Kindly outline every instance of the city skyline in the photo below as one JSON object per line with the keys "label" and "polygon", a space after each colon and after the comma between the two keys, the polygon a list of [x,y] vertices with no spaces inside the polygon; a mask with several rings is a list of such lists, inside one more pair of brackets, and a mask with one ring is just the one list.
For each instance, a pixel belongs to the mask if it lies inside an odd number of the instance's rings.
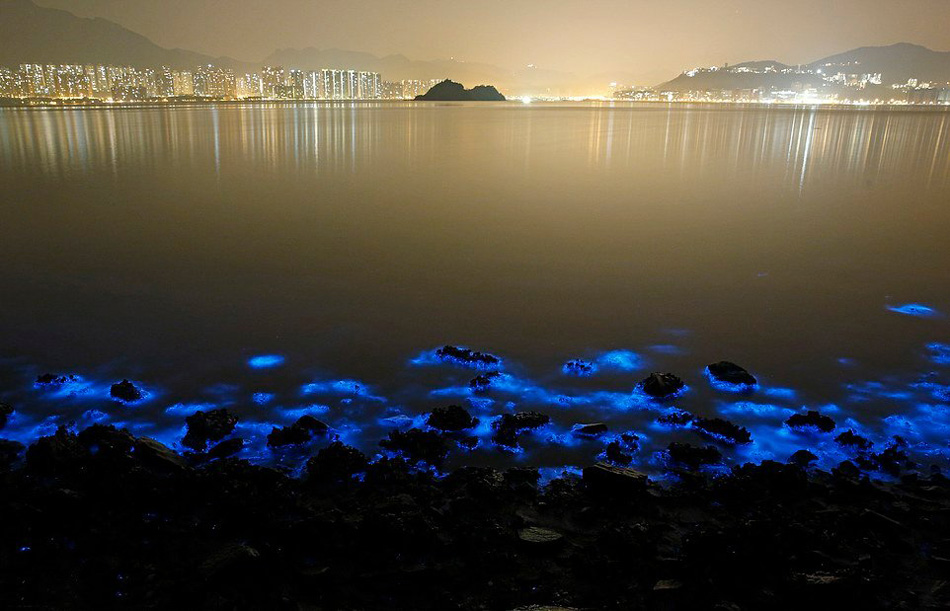
{"label": "city skyline", "polygon": [[805,1],[796,4],[734,0],[713,3],[685,0],[661,4],[604,0],[592,4],[565,0],[545,4],[543,10],[531,2],[484,3],[436,2],[393,3],[370,0],[355,3],[332,0],[317,5],[299,0],[280,0],[264,9],[246,0],[231,1],[226,7],[206,1],[153,4],[113,0],[37,0],[41,6],[67,10],[81,16],[106,18],[136,31],[169,48],[185,48],[216,56],[230,56],[246,62],[262,62],[278,50],[305,47],[351,49],[382,56],[400,54],[423,59],[452,58],[458,61],[492,63],[514,69],[530,65],[583,75],[610,71],[640,82],[656,82],[687,65],[718,65],[743,61],[753,57],[789,62],[811,61],[841,49],[864,45],[885,45],[908,40],[939,50],[950,49],[950,34],[943,25],[950,20],[950,3],[926,0],[908,5],[874,0]]}

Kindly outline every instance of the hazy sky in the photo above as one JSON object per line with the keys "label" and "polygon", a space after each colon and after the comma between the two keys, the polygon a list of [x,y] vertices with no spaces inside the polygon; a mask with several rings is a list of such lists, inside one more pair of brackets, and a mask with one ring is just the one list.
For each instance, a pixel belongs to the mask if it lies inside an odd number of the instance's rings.
{"label": "hazy sky", "polygon": [[313,46],[371,52],[378,55],[401,53],[415,59],[453,58],[509,66],[532,63],[542,67],[588,75],[624,71],[648,80],[671,76],[686,67],[756,59],[774,59],[789,63],[806,62],[857,46],[912,42],[940,50],[950,50],[950,0],[378,0],[36,0],[41,5],[69,10],[81,16],[102,16],[144,34],[159,44],[257,62],[277,48]]}

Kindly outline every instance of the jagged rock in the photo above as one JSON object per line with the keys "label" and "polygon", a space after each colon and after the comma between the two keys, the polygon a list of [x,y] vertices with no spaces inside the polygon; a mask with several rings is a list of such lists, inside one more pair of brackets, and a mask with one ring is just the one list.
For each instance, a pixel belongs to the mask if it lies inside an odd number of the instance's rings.
{"label": "jagged rock", "polygon": [[870,458],[877,468],[892,475],[899,475],[902,469],[911,469],[916,466],[914,462],[910,460],[907,454],[897,445],[886,448],[882,453],[872,454]]}
{"label": "jagged rock", "polygon": [[329,429],[329,425],[322,421],[310,415],[303,415],[294,424],[293,426],[306,430],[315,435],[318,434],[325,434]]}
{"label": "jagged rock", "polygon": [[843,446],[847,446],[856,448],[859,450],[868,450],[872,447],[872,443],[868,439],[856,434],[853,430],[849,430],[842,433],[835,438],[835,442]]}
{"label": "jagged rock", "polygon": [[624,452],[620,441],[614,440],[607,444],[605,451],[605,457],[609,462],[621,465],[627,465],[631,463],[633,459],[633,456]]}
{"label": "jagged rock", "polygon": [[0,402],[0,429],[4,429],[7,424],[9,416],[13,414],[14,410],[12,406],[6,403]]}
{"label": "jagged rock", "polygon": [[239,420],[226,409],[220,408],[206,412],[198,411],[186,418],[188,430],[182,441],[183,445],[199,452],[204,451],[208,443],[218,441],[222,439],[233,431]]}
{"label": "jagged rock", "polygon": [[76,438],[79,443],[86,448],[92,456],[114,458],[128,456],[131,452],[136,440],[127,429],[118,429],[112,425],[95,424],[78,433]]}
{"label": "jagged rock", "polygon": [[317,455],[309,459],[306,466],[309,477],[313,480],[324,482],[346,480],[358,473],[365,471],[368,465],[367,457],[357,449],[339,442],[335,442],[320,450]]}
{"label": "jagged rock", "polygon": [[438,430],[455,432],[472,428],[477,424],[478,420],[474,418],[463,408],[457,405],[451,405],[446,407],[437,407],[430,413],[426,421],[427,425]]}
{"label": "jagged rock", "polygon": [[78,468],[89,457],[89,452],[77,439],[75,434],[68,431],[65,426],[60,426],[53,435],[40,438],[29,447],[26,454],[26,464],[30,470],[45,474],[50,474]]}
{"label": "jagged rock", "polygon": [[608,432],[608,427],[605,423],[599,423],[578,424],[573,427],[572,434],[589,437],[596,437],[604,434]]}
{"label": "jagged rock", "polygon": [[709,419],[705,418],[696,418],[693,425],[701,432],[711,437],[735,444],[745,444],[751,442],[751,433],[745,428],[728,421],[718,418]]}
{"label": "jagged rock", "polygon": [[158,441],[147,437],[140,437],[135,440],[134,453],[137,460],[147,468],[155,470],[169,472],[178,471],[186,468],[187,464],[183,457]]}
{"label": "jagged rock", "polygon": [[803,468],[807,468],[814,462],[818,460],[817,456],[808,450],[802,449],[792,454],[787,461],[789,464],[793,464]]}
{"label": "jagged rock", "polygon": [[590,490],[599,492],[614,493],[623,493],[640,492],[645,490],[648,479],[646,474],[633,469],[613,466],[605,463],[598,463],[583,469],[583,480]]}
{"label": "jagged rock", "polygon": [[831,432],[836,426],[834,420],[827,416],[821,414],[817,411],[812,410],[804,414],[795,414],[788,418],[785,423],[790,427],[797,428],[812,427],[824,432]]}
{"label": "jagged rock", "polygon": [[684,388],[685,384],[680,378],[670,373],[662,373],[654,372],[639,383],[637,387],[640,391],[649,396],[656,399],[662,399],[674,396]]}
{"label": "jagged rock", "polygon": [[860,477],[861,473],[860,469],[851,461],[845,460],[840,463],[837,467],[832,469],[832,473],[837,476],[852,479]]}
{"label": "jagged rock", "polygon": [[708,373],[716,380],[730,384],[744,386],[755,386],[757,382],[756,378],[750,374],[747,370],[729,361],[721,361],[707,366]]}
{"label": "jagged rock", "polygon": [[490,372],[485,374],[477,376],[469,381],[469,386],[472,391],[478,393],[487,392],[496,378],[500,377],[501,374],[497,372]]}
{"label": "jagged rock", "polygon": [[673,410],[661,415],[657,419],[657,423],[673,426],[685,426],[693,422],[694,416],[687,411],[679,410]]}
{"label": "jagged rock", "polygon": [[267,444],[272,447],[277,447],[289,445],[298,445],[311,441],[314,435],[321,435],[326,433],[329,428],[327,424],[309,415],[304,415],[298,419],[295,423],[287,427],[274,427],[267,438]]}
{"label": "jagged rock", "polygon": [[143,394],[133,383],[126,379],[122,381],[114,384],[110,387],[110,397],[129,403],[137,401],[143,398]]}
{"label": "jagged rock", "polygon": [[400,453],[413,461],[423,461],[434,466],[440,466],[448,453],[449,446],[445,438],[435,432],[416,429],[410,429],[406,431],[391,431],[388,439],[380,440],[380,446],[391,451]]}
{"label": "jagged rock", "polygon": [[240,452],[244,446],[244,440],[238,437],[233,438],[222,441],[213,446],[207,453],[208,458],[213,459],[227,458]]}
{"label": "jagged rock", "polygon": [[520,434],[525,431],[536,429],[549,423],[551,418],[544,414],[537,412],[520,412],[513,414],[503,414],[499,420],[494,423],[495,432],[492,438],[493,442],[503,446],[512,447],[517,446],[517,440]]}
{"label": "jagged rock", "polygon": [[493,86],[479,85],[471,89],[465,89],[462,84],[449,80],[444,80],[430,88],[425,94],[417,95],[414,101],[473,101],[478,102],[505,101],[505,97]]}
{"label": "jagged rock", "polygon": [[563,371],[569,375],[584,376],[590,376],[594,371],[594,364],[588,361],[580,359],[573,359],[566,362],[563,366]]}
{"label": "jagged rock", "polygon": [[443,360],[455,361],[460,363],[478,367],[485,367],[499,365],[500,359],[496,356],[450,345],[446,345],[436,351],[436,355]]}
{"label": "jagged rock", "polygon": [[17,461],[20,455],[25,449],[23,444],[15,441],[4,439],[0,439],[0,470],[7,470]]}
{"label": "jagged rock", "polygon": [[712,464],[720,462],[722,458],[721,454],[714,446],[710,445],[703,447],[692,446],[691,444],[675,442],[668,445],[668,452],[672,460],[693,468],[706,464]]}

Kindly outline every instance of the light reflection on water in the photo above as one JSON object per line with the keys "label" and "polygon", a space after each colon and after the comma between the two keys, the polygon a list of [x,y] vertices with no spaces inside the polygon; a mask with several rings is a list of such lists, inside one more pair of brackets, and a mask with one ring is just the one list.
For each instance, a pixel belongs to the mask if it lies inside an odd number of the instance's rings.
{"label": "light reflection on water", "polygon": [[[947,318],[919,313],[950,311],[950,197],[950,125],[947,113],[932,110],[579,104],[498,105],[330,103],[37,110],[0,109],[0,236],[4,253],[0,323],[4,356],[20,359],[2,369],[0,395],[27,407],[9,433],[26,437],[58,420],[126,422],[173,442],[191,405],[227,406],[241,413],[249,433],[287,424],[303,413],[320,413],[345,439],[372,446],[398,415],[403,423],[446,401],[463,401],[484,420],[513,409],[543,409],[556,421],[518,460],[547,465],[584,464],[603,446],[567,435],[574,423],[606,420],[614,433],[632,429],[651,438],[643,457],[691,431],[652,429],[656,410],[644,409],[629,392],[642,374],[654,369],[678,372],[692,389],[676,405],[699,414],[721,415],[746,424],[762,444],[742,452],[758,457],[831,442],[804,438],[780,427],[787,412],[835,404],[880,443],[896,432],[932,445],[950,424],[941,410],[949,380],[939,348],[950,340]],[[100,396],[61,402],[36,396],[31,379],[46,370],[81,372],[98,385],[126,377],[155,385],[156,397],[138,406],[118,408]],[[475,396],[467,390],[470,373],[404,366],[417,355],[449,341],[503,354],[507,376],[495,395]],[[753,397],[723,395],[708,385],[702,367],[725,358],[741,362],[764,383]],[[590,378],[561,378],[564,361],[588,358],[600,371]],[[255,354],[284,357],[280,367],[248,368]],[[502,461],[482,446],[465,459]],[[264,456],[260,442],[246,450]]]}

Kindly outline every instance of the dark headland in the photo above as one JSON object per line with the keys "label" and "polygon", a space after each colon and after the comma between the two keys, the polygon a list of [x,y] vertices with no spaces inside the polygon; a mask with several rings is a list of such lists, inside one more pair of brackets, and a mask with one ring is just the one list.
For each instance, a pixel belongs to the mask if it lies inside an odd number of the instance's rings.
{"label": "dark headland", "polygon": [[462,84],[449,80],[445,80],[435,85],[424,94],[416,96],[415,101],[505,101],[506,99],[494,86],[482,85],[466,90]]}

